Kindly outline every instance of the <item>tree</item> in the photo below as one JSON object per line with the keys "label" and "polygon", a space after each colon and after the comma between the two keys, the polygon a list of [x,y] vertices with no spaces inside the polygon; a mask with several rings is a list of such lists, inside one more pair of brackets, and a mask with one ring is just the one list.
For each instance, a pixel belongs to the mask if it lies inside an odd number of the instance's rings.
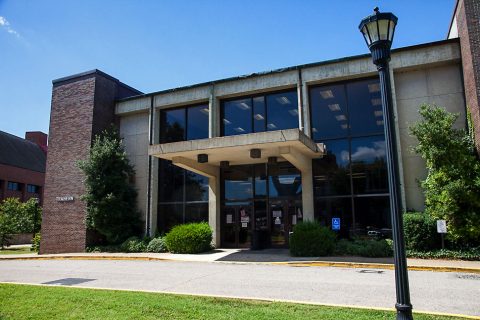
{"label": "tree", "polygon": [[137,192],[129,182],[133,178],[134,170],[130,164],[121,141],[118,137],[118,132],[114,129],[105,131],[100,135],[96,136],[88,158],[79,162],[79,166],[85,175],[86,194],[82,196],[82,200],[86,201],[87,208],[86,221],[87,227],[95,230],[104,236],[109,243],[119,243],[131,236],[139,233],[140,229],[139,213],[136,208],[136,202]]}
{"label": "tree", "polygon": [[20,202],[18,198],[6,198],[0,205],[0,245],[3,249],[4,245],[8,245],[11,235],[21,233],[32,233],[39,232],[41,216],[41,207],[38,206],[35,199],[30,199],[24,203]]}
{"label": "tree", "polygon": [[437,219],[443,219],[447,221],[449,230],[448,239],[459,245],[480,245],[480,163],[477,158],[473,140],[465,129],[455,129],[454,124],[460,115],[450,113],[442,108],[425,104],[420,107],[420,115],[424,118],[410,128],[411,134],[417,138],[419,143],[414,149],[416,153],[421,155],[426,162],[428,173],[427,178],[420,183],[425,192],[426,203],[426,213]]}

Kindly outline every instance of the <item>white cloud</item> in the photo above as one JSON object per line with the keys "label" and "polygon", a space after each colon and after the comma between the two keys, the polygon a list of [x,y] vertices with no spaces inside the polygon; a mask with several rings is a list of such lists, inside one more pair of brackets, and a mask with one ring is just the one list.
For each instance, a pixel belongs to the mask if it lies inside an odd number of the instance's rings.
{"label": "white cloud", "polygon": [[14,35],[18,37],[20,37],[19,33],[11,27],[9,22],[8,21],[5,17],[0,16],[0,27],[2,27],[9,33]]}
{"label": "white cloud", "polygon": [[385,147],[385,142],[383,141],[378,141],[373,143],[373,148],[364,146],[358,147],[357,148],[353,153],[352,151],[352,161],[370,161],[376,158],[378,158],[385,157],[386,153]]}

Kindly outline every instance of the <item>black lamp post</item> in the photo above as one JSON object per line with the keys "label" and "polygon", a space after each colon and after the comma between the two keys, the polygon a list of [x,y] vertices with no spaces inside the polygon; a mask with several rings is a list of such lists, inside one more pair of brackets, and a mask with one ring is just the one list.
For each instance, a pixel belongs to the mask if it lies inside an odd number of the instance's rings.
{"label": "black lamp post", "polygon": [[393,236],[394,252],[396,295],[397,301],[395,305],[397,312],[397,319],[413,319],[410,298],[408,276],[404,242],[404,235],[401,210],[397,148],[395,135],[394,116],[392,108],[392,100],[390,76],[389,72],[390,50],[398,18],[391,13],[380,13],[377,6],[374,14],[367,17],[362,20],[359,27],[372,54],[373,62],[377,67],[380,78],[381,94],[384,118],[384,130],[386,141],[387,164],[391,214]]}

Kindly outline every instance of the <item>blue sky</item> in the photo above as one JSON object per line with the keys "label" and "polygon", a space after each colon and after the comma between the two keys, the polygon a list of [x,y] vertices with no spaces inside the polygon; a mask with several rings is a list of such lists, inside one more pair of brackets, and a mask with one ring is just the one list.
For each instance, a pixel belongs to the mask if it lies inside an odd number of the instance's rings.
{"label": "blue sky", "polygon": [[398,15],[399,21],[394,41],[394,48],[446,39],[455,0],[392,1],[343,0],[339,1],[229,0],[163,1],[87,0],[77,1],[57,0],[0,0],[0,130],[24,137],[24,131],[48,131],[52,80],[58,78],[97,68],[146,93],[211,80],[365,53],[369,52],[357,28],[360,20],[371,13],[373,8],[378,5],[381,11],[390,11]]}

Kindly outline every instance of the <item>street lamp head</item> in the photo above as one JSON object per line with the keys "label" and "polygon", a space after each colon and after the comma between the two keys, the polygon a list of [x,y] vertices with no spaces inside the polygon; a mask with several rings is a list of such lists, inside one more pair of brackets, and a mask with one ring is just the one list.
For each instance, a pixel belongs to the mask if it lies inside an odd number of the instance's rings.
{"label": "street lamp head", "polygon": [[375,13],[363,19],[359,25],[359,29],[363,35],[367,45],[372,53],[373,59],[375,64],[378,65],[381,63],[388,62],[390,58],[390,51],[396,26],[398,19],[393,13],[381,13],[376,6],[374,10]]}

